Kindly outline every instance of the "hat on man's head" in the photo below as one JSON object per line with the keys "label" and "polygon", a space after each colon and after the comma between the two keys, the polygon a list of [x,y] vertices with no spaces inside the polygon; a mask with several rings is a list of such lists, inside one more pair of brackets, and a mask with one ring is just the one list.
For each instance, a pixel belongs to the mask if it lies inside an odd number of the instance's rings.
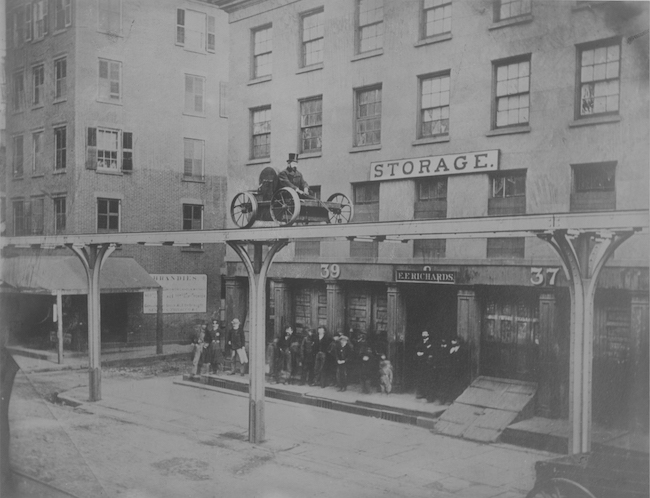
{"label": "hat on man's head", "polygon": [[287,161],[288,163],[293,162],[297,162],[298,160],[298,154],[296,153],[289,153],[289,157]]}
{"label": "hat on man's head", "polygon": [[236,318],[234,318],[231,323],[234,324],[240,324],[240,321]]}
{"label": "hat on man's head", "polygon": [[422,334],[423,337],[429,337],[429,333],[427,331],[423,331]]}

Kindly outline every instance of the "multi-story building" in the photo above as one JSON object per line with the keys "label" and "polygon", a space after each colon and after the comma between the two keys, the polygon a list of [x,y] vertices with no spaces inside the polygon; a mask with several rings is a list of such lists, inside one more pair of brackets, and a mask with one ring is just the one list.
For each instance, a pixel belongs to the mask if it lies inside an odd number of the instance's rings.
{"label": "multi-story building", "polygon": [[[354,201],[355,222],[426,219],[473,218],[490,220],[505,215],[648,209],[648,8],[641,3],[522,0],[315,0],[283,1],[211,0],[229,14],[231,111],[229,116],[228,197],[256,186],[263,167],[285,168],[288,152],[300,153],[299,168],[318,196],[343,192]],[[373,241],[300,241],[280,252],[270,271],[268,338],[290,324],[300,330],[325,324],[330,331],[363,332],[392,356],[401,390],[414,388],[415,348],[422,331],[427,330],[437,339],[460,339],[470,350],[467,379],[480,375],[536,382],[536,412],[546,416],[568,416],[570,298],[559,258],[548,243],[534,237],[417,240],[404,243]],[[624,425],[635,419],[647,428],[648,250],[646,236],[634,236],[617,250],[602,274],[596,296],[594,354],[594,413],[596,421]],[[246,278],[242,263],[233,255],[227,255],[226,301],[228,317],[245,315]],[[440,277],[437,284],[417,281],[423,273]]]}
{"label": "multi-story building", "polygon": [[[225,91],[228,74],[227,42],[228,32],[227,16],[214,6],[198,1],[59,0],[8,0],[6,4],[8,41],[6,67],[9,83],[7,122],[8,159],[7,184],[7,235],[58,234],[212,229],[223,228],[225,221],[227,134]],[[182,339],[191,320],[207,319],[221,308],[221,270],[224,248],[213,244],[199,247],[123,247],[110,258],[130,257],[166,287],[168,281],[196,280],[192,303],[181,302],[188,289],[181,290],[165,306],[165,340]],[[102,295],[102,341],[148,342],[156,338],[155,291],[152,305],[141,292],[122,292]],[[30,320],[43,320],[51,306],[51,298],[29,299],[21,293],[23,305],[13,318],[22,322],[21,330],[33,330]],[[84,296],[72,296],[64,304],[64,314],[85,313]],[[73,252],[42,251],[31,256],[74,257]]]}

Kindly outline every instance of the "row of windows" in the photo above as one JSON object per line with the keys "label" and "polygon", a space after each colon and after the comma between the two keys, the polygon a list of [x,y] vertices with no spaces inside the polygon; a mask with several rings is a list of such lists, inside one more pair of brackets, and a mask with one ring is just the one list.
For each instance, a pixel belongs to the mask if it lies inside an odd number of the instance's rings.
{"label": "row of windows", "polygon": [[51,30],[57,32],[65,29],[72,24],[72,0],[54,0],[52,4],[53,10],[51,17],[49,12],[50,0],[34,0],[26,3],[17,7],[13,11],[13,18],[11,24],[13,35],[13,45],[17,48],[27,42],[42,40]]}
{"label": "row of windows", "polygon": [[[608,40],[603,42],[578,47],[579,68],[576,89],[576,118],[617,114],[619,110],[621,42]],[[531,97],[531,54],[493,62],[493,103],[492,130],[530,125]],[[450,132],[451,96],[451,77],[450,70],[418,77],[419,87],[416,139],[432,139],[448,136]],[[354,90],[354,127],[353,145],[357,147],[381,144],[382,84]],[[300,152],[305,153],[322,151],[322,95],[299,101],[300,113]],[[271,132],[271,106],[252,109],[251,159],[270,157]]]}
{"label": "row of windows", "polygon": [[[25,70],[22,69],[14,72],[13,76],[11,97],[12,109],[15,112],[23,111],[27,102],[31,103],[32,107],[39,107],[45,104],[46,74],[46,67],[44,63],[33,65],[31,71],[31,85],[29,98],[26,97]],[[65,100],[67,96],[67,57],[62,57],[54,60],[52,66],[52,84],[53,98],[54,102]]]}
{"label": "row of windows", "polygon": [[[54,171],[65,171],[67,163],[67,127],[64,125],[53,128],[51,136],[46,136],[44,129],[31,132],[31,141],[30,148],[31,156],[25,161],[25,136],[19,135],[13,137],[12,148],[12,177],[16,179],[25,177],[25,166],[29,166],[29,173],[33,176],[43,175],[52,164]],[[86,132],[86,169],[90,170],[132,172],[134,167],[134,140],[133,133],[116,129],[97,127],[87,127]],[[184,137],[183,142],[184,153],[183,176],[187,178],[202,180],[204,176],[204,157],[205,141]],[[45,151],[52,150],[50,154]]]}

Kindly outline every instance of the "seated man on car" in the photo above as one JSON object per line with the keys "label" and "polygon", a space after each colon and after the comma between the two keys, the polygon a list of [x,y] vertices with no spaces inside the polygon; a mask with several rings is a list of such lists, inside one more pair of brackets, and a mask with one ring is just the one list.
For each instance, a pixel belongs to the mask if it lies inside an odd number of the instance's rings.
{"label": "seated man on car", "polygon": [[298,154],[294,153],[290,153],[287,162],[287,168],[279,173],[278,178],[280,188],[281,187],[287,187],[293,189],[300,195],[304,197],[313,198],[309,191],[309,187],[302,175],[297,169],[298,159]]}

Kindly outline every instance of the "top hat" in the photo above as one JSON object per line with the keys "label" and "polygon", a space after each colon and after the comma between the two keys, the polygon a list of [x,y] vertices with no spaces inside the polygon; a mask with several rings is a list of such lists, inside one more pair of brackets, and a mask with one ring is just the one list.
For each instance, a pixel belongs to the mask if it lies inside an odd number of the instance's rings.
{"label": "top hat", "polygon": [[423,337],[428,337],[429,335],[430,334],[426,331],[423,331],[422,334]]}
{"label": "top hat", "polygon": [[231,323],[235,324],[239,324],[241,322],[236,318],[234,318]]}
{"label": "top hat", "polygon": [[298,154],[296,153],[289,153],[289,157],[287,161],[288,163],[293,162],[297,162],[298,160]]}

